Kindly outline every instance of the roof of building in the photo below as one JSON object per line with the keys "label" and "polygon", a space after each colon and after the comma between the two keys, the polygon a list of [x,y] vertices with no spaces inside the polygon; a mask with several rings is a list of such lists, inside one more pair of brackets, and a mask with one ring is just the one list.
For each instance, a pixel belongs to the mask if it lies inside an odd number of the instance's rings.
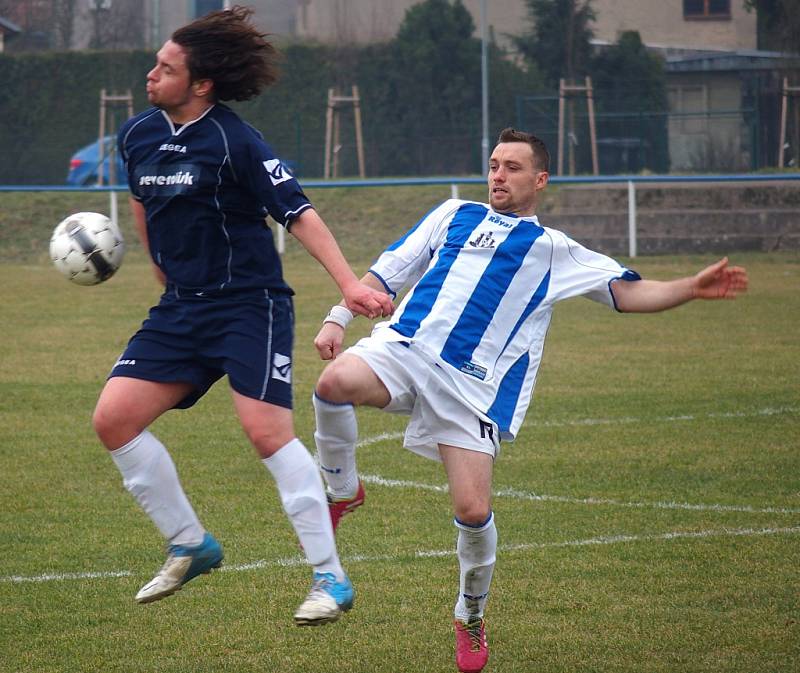
{"label": "roof of building", "polygon": [[17,25],[9,20],[4,18],[0,15],[0,29],[5,33],[21,33],[22,29]]}
{"label": "roof of building", "polygon": [[710,52],[708,51],[678,54],[674,53],[666,56],[665,68],[669,72],[733,71],[754,70],[770,70],[778,68],[800,68],[800,55],[769,51],[741,49],[743,50]]}

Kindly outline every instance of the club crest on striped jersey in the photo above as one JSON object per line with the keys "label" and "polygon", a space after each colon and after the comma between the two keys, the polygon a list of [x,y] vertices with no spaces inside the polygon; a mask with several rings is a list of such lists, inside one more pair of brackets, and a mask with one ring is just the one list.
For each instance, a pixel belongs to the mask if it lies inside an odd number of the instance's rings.
{"label": "club crest on striped jersey", "polygon": [[476,248],[485,248],[490,249],[496,247],[496,241],[491,231],[479,233],[475,238],[468,241],[469,245]]}

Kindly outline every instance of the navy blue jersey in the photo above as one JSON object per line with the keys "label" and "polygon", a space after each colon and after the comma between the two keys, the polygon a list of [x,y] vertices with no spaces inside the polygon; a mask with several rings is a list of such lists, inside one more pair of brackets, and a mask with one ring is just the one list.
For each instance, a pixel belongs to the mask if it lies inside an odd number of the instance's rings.
{"label": "navy blue jersey", "polygon": [[271,232],[264,219],[268,215],[286,228],[301,211],[312,207],[300,186],[264,141],[260,133],[242,120],[227,106],[217,103],[195,121],[178,126],[161,109],[153,108],[134,116],[121,127],[118,139],[120,152],[125,162],[132,196],[144,205],[150,253],[170,284],[194,292],[212,292],[258,288],[292,292],[283,279],[281,264]]}

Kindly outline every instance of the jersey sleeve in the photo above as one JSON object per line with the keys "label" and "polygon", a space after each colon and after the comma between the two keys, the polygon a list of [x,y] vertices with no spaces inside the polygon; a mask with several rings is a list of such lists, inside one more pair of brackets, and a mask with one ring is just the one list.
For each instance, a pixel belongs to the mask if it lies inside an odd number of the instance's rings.
{"label": "jersey sleeve", "polygon": [[554,301],[579,296],[583,296],[616,309],[611,283],[620,279],[633,281],[642,279],[638,273],[627,268],[608,256],[592,251],[561,233],[551,229],[547,229],[553,240],[553,256],[551,268],[550,295]]}
{"label": "jersey sleeve", "polygon": [[133,125],[134,118],[126,121],[121,127],[117,136],[117,150],[124,163],[126,178],[131,196],[137,201],[141,201],[141,197],[137,190],[137,186],[132,177],[132,172],[130,168],[130,156],[126,146],[126,142]]}
{"label": "jersey sleeve", "polygon": [[426,271],[435,253],[444,241],[446,237],[448,223],[458,208],[463,202],[451,199],[438,206],[425,215],[407,232],[384,251],[373,265],[369,271],[381,281],[387,292],[394,297],[400,291],[415,284]]}
{"label": "jersey sleeve", "polygon": [[245,147],[234,154],[232,167],[236,178],[248,191],[254,195],[267,214],[280,224],[288,228],[293,220],[303,211],[313,207],[290,170],[262,139],[253,132]]}

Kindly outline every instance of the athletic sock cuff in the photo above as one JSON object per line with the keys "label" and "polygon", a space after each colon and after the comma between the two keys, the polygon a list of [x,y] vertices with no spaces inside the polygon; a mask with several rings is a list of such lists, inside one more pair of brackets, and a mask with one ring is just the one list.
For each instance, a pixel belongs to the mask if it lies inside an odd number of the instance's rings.
{"label": "athletic sock cuff", "polygon": [[316,464],[308,451],[302,442],[298,438],[294,438],[269,457],[263,459],[262,461],[276,479],[280,480],[283,476],[287,476],[293,474],[302,469],[306,469],[309,465],[316,469]]}
{"label": "athletic sock cuff", "polygon": [[458,528],[470,532],[482,532],[490,527],[494,524],[493,510],[482,524],[473,525],[462,522],[457,518],[454,518],[454,525]]}
{"label": "athletic sock cuff", "polygon": [[339,403],[327,400],[319,396],[315,390],[312,396],[312,403],[315,405],[321,405],[329,407],[334,410],[338,408],[351,408],[355,405],[349,402],[345,402]]}

